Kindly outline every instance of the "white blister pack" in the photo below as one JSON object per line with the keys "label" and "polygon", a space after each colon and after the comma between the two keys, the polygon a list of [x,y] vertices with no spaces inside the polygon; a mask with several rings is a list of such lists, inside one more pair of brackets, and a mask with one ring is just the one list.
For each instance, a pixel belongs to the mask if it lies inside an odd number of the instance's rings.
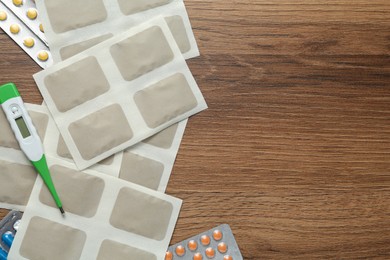
{"label": "white blister pack", "polygon": [[124,33],[107,40],[87,50],[34,75],[35,80],[70,152],[78,168],[84,169],[153,135],[176,123],[181,121],[207,108],[207,105],[164,19],[160,17],[133,28]]}
{"label": "white blister pack", "polygon": [[44,183],[39,177],[35,184],[16,237],[9,254],[9,259],[54,259],[58,260],[79,259],[163,259],[174,229],[179,213],[182,201],[178,199],[107,175],[103,175],[91,170],[87,172],[79,172],[72,165],[60,160],[48,157],[49,167],[58,192],[62,200],[66,212],[65,216],[59,214]]}
{"label": "white blister pack", "polygon": [[34,3],[32,0],[24,1],[20,0],[16,1],[6,0],[0,0],[0,28],[13,40],[42,68],[47,68],[53,64],[53,60],[52,55],[48,47],[43,34],[39,29],[37,16],[37,12],[34,7]]}
{"label": "white blister pack", "polygon": [[189,58],[199,56],[199,52],[185,6],[183,0],[134,0],[130,1],[124,0],[86,0],[82,1],[74,0],[39,0],[37,5],[45,30],[45,34],[49,43],[53,56],[55,62],[63,60],[113,36],[121,33],[156,16],[162,15],[165,19],[184,57]]}

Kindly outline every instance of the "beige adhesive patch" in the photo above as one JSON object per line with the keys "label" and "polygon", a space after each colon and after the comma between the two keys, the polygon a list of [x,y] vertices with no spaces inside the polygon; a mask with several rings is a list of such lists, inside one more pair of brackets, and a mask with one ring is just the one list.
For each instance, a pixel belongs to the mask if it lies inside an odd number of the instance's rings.
{"label": "beige adhesive patch", "polygon": [[172,146],[174,139],[178,126],[178,124],[174,124],[155,135],[148,138],[142,141],[144,143],[158,147],[165,149],[169,149]]}
{"label": "beige adhesive patch", "polygon": [[42,113],[31,111],[29,111],[29,114],[39,135],[42,141],[44,139],[48,123],[49,118],[48,115]]}
{"label": "beige adhesive patch", "polygon": [[164,165],[157,161],[134,154],[130,152],[124,152],[119,177],[121,179],[135,183],[151,189],[157,190],[159,186],[164,169]]}
{"label": "beige adhesive patch", "polygon": [[81,52],[110,38],[114,35],[112,34],[107,34],[78,43],[67,46],[60,49],[60,53],[62,60],[64,60],[77,54]]}
{"label": "beige adhesive patch", "polygon": [[44,0],[44,1],[52,28],[54,32],[58,33],[62,33],[94,24],[104,21],[107,17],[107,13],[104,4],[102,0],[87,0],[79,1],[57,0]]}
{"label": "beige adhesive patch", "polygon": [[100,248],[97,258],[97,260],[109,260],[113,259],[118,260],[127,260],[131,259],[144,260],[157,260],[157,258],[154,254],[126,245],[110,240],[104,240]]}
{"label": "beige adhesive patch", "polygon": [[83,103],[93,99],[109,90],[110,86],[96,58],[94,57],[87,57],[73,64],[47,76],[44,80],[48,91],[50,94],[57,108],[61,112],[65,112]]}
{"label": "beige adhesive patch", "polygon": [[107,166],[112,164],[114,161],[114,159],[115,155],[111,156],[97,163],[103,165],[107,165]]}
{"label": "beige adhesive patch", "polygon": [[155,240],[163,240],[165,237],[172,213],[173,209],[173,205],[168,202],[136,190],[129,188],[122,188],[119,193],[110,218],[111,225],[117,228]]}
{"label": "beige adhesive patch", "polygon": [[59,136],[59,138],[57,146],[57,154],[62,157],[64,158],[73,159],[69,151],[69,150],[66,145],[62,136]]}
{"label": "beige adhesive patch", "polygon": [[22,256],[28,259],[41,260],[54,260],[52,259],[60,260],[79,259],[86,240],[86,236],[85,232],[39,217],[33,217],[30,221],[21,245],[19,251]]}
{"label": "beige adhesive patch", "polygon": [[20,147],[7,119],[3,111],[0,108],[0,146],[8,148],[12,148],[15,149],[20,150]]}
{"label": "beige adhesive patch", "polygon": [[151,128],[155,128],[168,121],[180,115],[193,109],[197,106],[197,101],[184,75],[180,73],[178,73],[144,89],[137,92],[134,96],[134,100],[142,115],[147,125]]}
{"label": "beige adhesive patch", "polygon": [[177,15],[177,16],[166,17],[165,19],[170,29],[179,48],[182,53],[184,53],[188,52],[191,48],[191,44],[188,38],[184,23],[182,17]]}
{"label": "beige adhesive patch", "polygon": [[[51,174],[58,193],[61,198],[64,208],[68,212],[81,216],[88,217],[93,217],[96,213],[104,188],[104,181],[97,177],[85,174],[80,174],[80,172],[57,165],[53,165],[50,169]],[[40,192],[39,199],[43,204],[56,208],[54,201],[46,186],[43,186]]]}
{"label": "beige adhesive patch", "polygon": [[160,27],[154,26],[146,30],[137,34],[110,47],[111,54],[121,74],[125,80],[130,81],[159,67],[170,62],[175,57]]}
{"label": "beige adhesive patch", "polygon": [[104,108],[70,124],[69,127],[69,131],[80,153],[84,160],[89,160],[129,140],[133,137],[133,133],[128,123],[125,115],[122,109],[119,105],[115,104]]}
{"label": "beige adhesive patch", "polygon": [[171,2],[173,0],[147,0],[149,1],[141,0],[130,0],[132,1],[126,0],[117,0],[121,10],[124,15],[128,15],[143,11],[157,7]]}
{"label": "beige adhesive patch", "polygon": [[1,178],[0,187],[0,202],[11,204],[22,205],[26,205],[30,196],[32,190],[37,176],[35,169],[31,166],[22,165],[8,162],[0,160],[0,174]]}

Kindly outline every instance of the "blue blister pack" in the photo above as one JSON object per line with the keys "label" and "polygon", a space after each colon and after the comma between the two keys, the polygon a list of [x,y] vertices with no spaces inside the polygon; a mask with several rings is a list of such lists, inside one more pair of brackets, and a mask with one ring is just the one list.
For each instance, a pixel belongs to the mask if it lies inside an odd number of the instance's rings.
{"label": "blue blister pack", "polygon": [[13,241],[16,233],[18,229],[23,213],[19,211],[11,211],[0,222],[0,260],[6,260]]}

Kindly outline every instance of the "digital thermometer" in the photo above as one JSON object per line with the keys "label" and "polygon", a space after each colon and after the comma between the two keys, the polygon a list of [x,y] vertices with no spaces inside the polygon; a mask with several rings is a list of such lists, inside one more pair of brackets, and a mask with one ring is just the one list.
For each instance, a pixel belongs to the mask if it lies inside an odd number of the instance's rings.
{"label": "digital thermometer", "polygon": [[62,207],[62,205],[53,183],[43,150],[43,146],[39,136],[25,107],[22,99],[14,83],[9,83],[4,85],[0,86],[0,103],[14,133],[22,151],[24,152],[26,156],[32,163],[42,178],[49,190],[62,214],[65,213]]}

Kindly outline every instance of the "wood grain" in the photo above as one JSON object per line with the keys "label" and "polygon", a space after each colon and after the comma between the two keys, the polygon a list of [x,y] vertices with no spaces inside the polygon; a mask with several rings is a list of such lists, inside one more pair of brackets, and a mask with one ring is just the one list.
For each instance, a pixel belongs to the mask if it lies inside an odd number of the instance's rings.
{"label": "wood grain", "polygon": [[[202,56],[188,62],[191,69],[209,104],[209,110],[191,118],[172,174],[167,193],[183,199],[184,203],[172,241],[173,244],[224,222],[231,225],[245,259],[360,259],[365,258],[390,259],[390,2],[386,0],[319,0],[315,1],[257,0],[225,1],[185,0]],[[13,81],[17,83],[26,101],[39,103],[41,98],[31,76],[40,69],[16,46],[4,34],[0,34],[0,82]]]}

